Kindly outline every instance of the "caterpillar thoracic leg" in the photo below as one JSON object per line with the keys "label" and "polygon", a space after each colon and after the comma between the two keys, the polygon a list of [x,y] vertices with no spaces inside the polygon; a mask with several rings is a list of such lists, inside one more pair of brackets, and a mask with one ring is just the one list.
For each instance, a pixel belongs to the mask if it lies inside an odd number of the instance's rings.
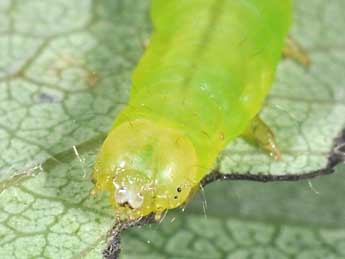
{"label": "caterpillar thoracic leg", "polygon": [[283,49],[283,56],[287,58],[290,58],[296,61],[301,64],[307,68],[310,66],[310,59],[306,51],[296,40],[289,36],[289,37],[286,38],[285,42],[285,46]]}
{"label": "caterpillar thoracic leg", "polygon": [[250,123],[249,127],[247,129],[242,135],[248,142],[253,143],[257,145],[275,159],[278,160],[281,158],[281,153],[276,143],[273,131],[271,130],[267,124],[263,121],[261,119],[259,116],[256,116]]}

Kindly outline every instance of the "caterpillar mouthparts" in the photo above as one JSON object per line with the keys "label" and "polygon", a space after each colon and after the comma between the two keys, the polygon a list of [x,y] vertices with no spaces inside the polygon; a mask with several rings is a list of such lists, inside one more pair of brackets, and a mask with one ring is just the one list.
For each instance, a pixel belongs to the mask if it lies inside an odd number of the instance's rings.
{"label": "caterpillar mouthparts", "polygon": [[114,186],[115,184],[115,189],[114,198],[116,202],[117,203],[121,206],[127,206],[132,209],[140,209],[143,204],[144,199],[143,194],[130,186],[131,187],[125,187],[121,186],[121,188],[115,181]]}

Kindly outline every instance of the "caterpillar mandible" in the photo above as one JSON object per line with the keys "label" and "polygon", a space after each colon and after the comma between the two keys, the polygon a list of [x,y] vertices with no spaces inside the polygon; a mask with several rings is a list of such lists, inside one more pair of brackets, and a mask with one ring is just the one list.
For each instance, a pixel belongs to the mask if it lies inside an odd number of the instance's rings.
{"label": "caterpillar mandible", "polygon": [[186,202],[191,193],[198,189],[200,181],[212,168],[219,153],[230,141],[239,136],[245,136],[255,141],[262,147],[278,157],[280,152],[275,145],[272,132],[258,116],[266,96],[268,95],[292,20],[292,0],[153,0],[151,4],[151,14],[154,30],[150,42],[133,75],[129,103],[119,114],[100,151],[96,160],[93,175],[95,186],[93,192],[105,191],[110,193],[110,200],[118,215],[135,218],[177,207]]}

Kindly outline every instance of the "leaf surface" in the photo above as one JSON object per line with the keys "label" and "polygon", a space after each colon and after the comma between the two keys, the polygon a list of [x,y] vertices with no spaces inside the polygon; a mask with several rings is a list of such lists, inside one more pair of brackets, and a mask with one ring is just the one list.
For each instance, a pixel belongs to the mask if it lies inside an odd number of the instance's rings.
{"label": "leaf surface", "polygon": [[[106,233],[112,226],[114,219],[106,196],[90,197],[92,185],[89,177],[97,150],[116,115],[128,98],[131,71],[140,57],[150,30],[148,11],[149,2],[132,0],[120,1],[74,1],[64,0],[48,1],[0,0],[0,242],[0,258],[100,258],[106,243]],[[339,167],[336,174],[309,182],[268,184],[241,182],[223,182],[206,187],[207,209],[205,218],[200,199],[190,203],[185,213],[179,211],[171,212],[163,223],[127,232],[123,240],[123,258],[247,258],[254,254],[256,258],[344,258],[345,242],[344,208],[342,201],[344,167]],[[274,162],[260,151],[239,139],[233,142],[220,156],[217,175],[209,180],[223,177],[261,180],[294,179],[312,176],[321,172],[330,172],[332,167],[343,159],[342,139],[333,142],[345,126],[345,36],[342,32],[345,24],[344,1],[296,0],[295,22],[292,34],[309,51],[313,65],[307,70],[290,60],[281,61],[273,90],[262,113],[268,124],[272,126],[284,155],[282,161]]]}

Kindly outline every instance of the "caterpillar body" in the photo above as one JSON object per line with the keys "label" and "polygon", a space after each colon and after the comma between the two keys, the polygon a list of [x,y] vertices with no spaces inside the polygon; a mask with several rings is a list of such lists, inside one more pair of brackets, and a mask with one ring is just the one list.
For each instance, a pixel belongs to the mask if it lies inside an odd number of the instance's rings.
{"label": "caterpillar body", "polygon": [[212,168],[219,152],[233,139],[244,134],[261,109],[265,98],[269,92],[292,19],[292,0],[152,0],[151,12],[154,29],[149,45],[134,72],[129,103],[119,114],[98,155],[93,174],[95,185],[94,192],[105,191],[110,192],[110,200],[118,215],[133,218],[144,216],[152,212],[160,213],[164,210],[177,207],[185,202],[193,191],[198,189],[200,181]]}

